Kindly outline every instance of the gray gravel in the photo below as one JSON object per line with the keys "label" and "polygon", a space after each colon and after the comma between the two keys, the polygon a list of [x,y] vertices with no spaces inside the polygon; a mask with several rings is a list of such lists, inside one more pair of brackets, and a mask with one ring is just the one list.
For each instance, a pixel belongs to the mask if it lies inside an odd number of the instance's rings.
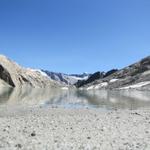
{"label": "gray gravel", "polygon": [[103,111],[96,109],[75,109],[53,108],[42,108],[38,107],[34,108],[26,108],[20,107],[12,108],[2,107],[0,110],[0,149],[5,150],[12,150],[16,149],[29,150],[52,150],[56,149],[69,150],[73,149],[78,150],[82,149],[91,150],[96,150],[94,149],[103,150],[150,150],[150,110],[139,110],[135,111],[131,110]]}

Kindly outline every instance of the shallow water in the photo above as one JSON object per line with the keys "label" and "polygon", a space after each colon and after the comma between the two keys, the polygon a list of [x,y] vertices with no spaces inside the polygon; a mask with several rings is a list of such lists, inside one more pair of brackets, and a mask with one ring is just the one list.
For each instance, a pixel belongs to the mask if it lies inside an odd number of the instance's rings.
{"label": "shallow water", "polygon": [[147,107],[150,107],[150,92],[148,91],[133,91],[135,90],[127,91],[120,91],[98,90],[85,91],[69,89],[71,90],[50,89],[35,89],[27,88],[25,89],[4,89],[0,91],[0,104],[1,106],[6,105],[15,105],[19,104],[27,106],[36,106],[51,107],[55,107],[76,108],[99,108],[107,110],[114,109],[135,109]]}

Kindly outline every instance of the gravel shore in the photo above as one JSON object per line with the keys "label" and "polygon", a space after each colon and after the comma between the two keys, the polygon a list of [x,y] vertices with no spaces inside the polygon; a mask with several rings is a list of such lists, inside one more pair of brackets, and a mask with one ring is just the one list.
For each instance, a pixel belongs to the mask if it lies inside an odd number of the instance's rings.
{"label": "gravel shore", "polygon": [[0,149],[5,150],[13,150],[17,149],[28,150],[53,150],[57,149],[68,150],[74,149],[75,150],[80,150],[84,149],[89,150],[96,150],[94,149],[103,150],[150,150],[150,109],[140,110],[121,110],[105,111],[101,111],[97,109],[76,109],[54,108],[47,108],[39,107],[31,108],[19,107],[14,109],[13,107],[9,108],[2,107],[0,110]]}

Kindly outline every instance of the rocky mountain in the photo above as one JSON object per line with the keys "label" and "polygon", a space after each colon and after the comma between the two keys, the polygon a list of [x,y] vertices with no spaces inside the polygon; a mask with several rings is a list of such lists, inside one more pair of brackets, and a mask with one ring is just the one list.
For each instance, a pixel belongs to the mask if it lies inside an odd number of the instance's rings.
{"label": "rocky mountain", "polygon": [[26,86],[41,88],[46,88],[44,87],[52,88],[50,87],[57,88],[62,88],[74,85],[78,88],[83,89],[89,90],[94,89],[135,89],[150,90],[150,56],[143,59],[138,62],[119,70],[115,69],[113,69],[105,73],[106,72],[97,72],[93,74],[86,74],[88,73],[80,74],[70,74],[57,73],[43,70],[39,70],[27,68],[22,67],[13,61],[6,57],[2,55],[0,55],[0,90],[2,91],[3,86],[4,87],[19,87]]}
{"label": "rocky mountain", "polygon": [[96,72],[93,74],[89,75],[89,78],[86,80],[80,80],[74,84],[76,85],[74,86],[78,87],[78,88],[90,83],[95,81],[96,80],[105,78],[110,75],[118,71],[118,69],[113,69],[109,71],[105,73],[106,72],[99,72],[101,71]]}
{"label": "rocky mountain", "polygon": [[122,69],[117,71],[118,70],[112,70],[107,73],[104,74],[104,76],[97,78],[97,76],[91,80],[90,81],[92,82],[89,82],[89,80],[90,78],[85,81],[83,85],[77,84],[77,87],[83,88],[88,90],[93,89],[133,89],[145,89],[149,90],[150,88],[150,56],[148,56],[140,61]]}
{"label": "rocky mountain", "polygon": [[45,70],[41,70],[41,71],[50,77],[48,78],[52,78],[51,79],[56,81],[64,85],[74,85],[76,82],[88,79],[88,77],[91,75],[86,73],[80,74],[68,74],[60,73],[52,72]]}
{"label": "rocky mountain", "polygon": [[61,85],[57,82],[53,80],[52,80],[45,74],[38,70],[36,70],[25,68],[22,67],[13,61],[6,57],[2,55],[0,55],[0,86],[5,86],[7,85],[9,87],[17,87],[28,86],[41,88],[48,87],[61,87]]}
{"label": "rocky mountain", "polygon": [[89,75],[89,77],[85,80],[77,80],[79,81],[75,83],[75,86],[78,87],[78,88],[90,83],[96,81],[94,80],[102,79],[104,77],[105,73],[103,72],[96,72],[93,74]]}

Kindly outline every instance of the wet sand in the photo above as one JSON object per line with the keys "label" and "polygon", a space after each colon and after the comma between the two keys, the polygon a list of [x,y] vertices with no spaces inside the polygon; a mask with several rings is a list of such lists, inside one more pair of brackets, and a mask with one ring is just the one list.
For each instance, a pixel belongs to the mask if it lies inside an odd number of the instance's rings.
{"label": "wet sand", "polygon": [[150,109],[140,110],[121,110],[101,111],[97,109],[76,109],[54,108],[46,107],[48,108],[39,107],[33,108],[18,107],[14,108],[9,106],[10,107],[0,107],[0,149],[5,150],[13,150],[17,149],[28,150],[53,150],[57,149],[68,150],[74,149],[75,150],[80,150],[84,149],[89,150],[96,150],[94,149],[103,150],[150,150]]}

